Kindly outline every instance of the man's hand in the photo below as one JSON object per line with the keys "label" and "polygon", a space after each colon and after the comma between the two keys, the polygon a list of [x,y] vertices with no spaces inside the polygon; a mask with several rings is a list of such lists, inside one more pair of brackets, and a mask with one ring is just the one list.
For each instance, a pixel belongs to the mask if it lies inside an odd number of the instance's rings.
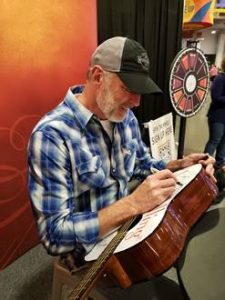
{"label": "man's hand", "polygon": [[174,193],[176,185],[177,180],[174,173],[167,169],[158,172],[154,174],[148,176],[138,187],[133,193],[129,195],[129,200],[130,204],[135,211],[135,214],[141,214],[146,212],[152,209],[160,204],[166,200]]}
{"label": "man's hand", "polygon": [[109,232],[133,217],[141,214],[151,210],[162,203],[170,197],[174,193],[177,181],[174,173],[167,169],[166,169],[153,174],[148,176],[132,193],[108,206],[102,209],[98,212],[99,222],[99,237],[103,237]]}
{"label": "man's hand", "polygon": [[186,156],[182,159],[177,160],[169,162],[167,166],[169,170],[174,170],[182,169],[189,166],[199,163],[204,167],[208,176],[215,182],[216,182],[216,180],[214,176],[214,168],[213,166],[215,162],[215,159],[211,156],[209,154],[203,153],[194,153]]}

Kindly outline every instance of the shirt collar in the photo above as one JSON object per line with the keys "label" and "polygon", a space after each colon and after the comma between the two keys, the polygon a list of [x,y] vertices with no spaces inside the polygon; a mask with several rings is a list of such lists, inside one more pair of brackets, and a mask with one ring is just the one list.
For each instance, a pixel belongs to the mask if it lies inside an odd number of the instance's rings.
{"label": "shirt collar", "polygon": [[79,85],[77,86],[73,86],[69,88],[66,95],[64,100],[65,102],[70,108],[73,112],[74,116],[78,121],[83,129],[84,129],[91,118],[92,118],[93,114],[93,113],[80,103],[76,98],[76,93],[77,95],[82,93],[84,89],[84,85]]}

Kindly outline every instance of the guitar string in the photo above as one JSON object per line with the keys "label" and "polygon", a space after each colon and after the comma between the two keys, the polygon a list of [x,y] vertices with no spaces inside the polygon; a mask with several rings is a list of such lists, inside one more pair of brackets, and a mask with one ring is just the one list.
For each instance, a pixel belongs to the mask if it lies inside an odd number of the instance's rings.
{"label": "guitar string", "polygon": [[[78,290],[82,290],[87,287],[86,286],[91,280],[93,276],[94,275],[95,275],[97,270],[101,268],[103,262],[107,260],[107,257],[111,255],[112,252],[117,245],[116,241],[117,242],[119,242],[123,236],[121,238],[121,234],[118,233],[117,239],[115,239],[113,244],[110,243],[108,248],[107,246],[107,250],[109,251],[104,251],[97,261],[96,262],[91,268],[87,275],[90,275],[84,277],[88,277],[90,278],[85,278],[82,281],[81,287],[78,287]],[[130,225],[129,223],[129,225],[128,228]],[[127,223],[126,225],[128,225]],[[124,227],[123,229],[125,229]]]}
{"label": "guitar string", "polygon": [[113,253],[113,252],[120,242],[124,237],[126,235],[127,231],[135,219],[137,217],[134,217],[126,222],[119,230],[117,234],[111,241],[107,246],[99,257],[93,264],[90,269],[85,275],[78,286],[72,291],[67,299],[70,300],[74,300],[79,299],[83,295],[81,294],[87,290],[87,285],[93,281],[93,277],[96,275],[97,271],[100,271],[100,268],[103,267],[103,263],[106,263],[109,258]]}
{"label": "guitar string", "polygon": [[[81,285],[74,290],[80,294],[76,295],[76,298],[71,298],[74,299],[79,299],[82,294],[83,291],[84,293],[86,289],[88,284],[91,283],[92,279],[96,274],[96,273],[103,265],[103,264],[106,260],[108,255],[106,255],[105,258],[102,258],[98,260],[98,263],[91,267],[91,271],[89,272],[88,272],[87,276],[84,277],[87,277],[83,279]],[[111,248],[110,250],[113,248],[109,247]],[[110,253],[111,255],[111,250]],[[70,297],[69,299],[71,299]]]}

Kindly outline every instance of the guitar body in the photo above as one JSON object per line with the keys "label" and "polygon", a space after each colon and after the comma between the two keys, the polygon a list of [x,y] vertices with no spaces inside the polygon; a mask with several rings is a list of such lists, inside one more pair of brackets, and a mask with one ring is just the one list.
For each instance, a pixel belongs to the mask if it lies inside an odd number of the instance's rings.
{"label": "guitar body", "polygon": [[[126,288],[135,283],[153,278],[164,272],[171,267],[180,255],[184,247],[185,241],[191,228],[205,212],[217,196],[218,191],[216,186],[206,174],[204,169],[199,164],[185,169],[176,173],[178,179],[182,179],[182,189],[175,193],[164,210],[162,218],[159,222],[148,223],[155,219],[155,215],[160,214],[163,210],[164,204],[166,201],[155,209],[143,215],[140,222],[130,229],[132,222],[128,221],[122,226],[118,233],[110,237],[109,243],[101,242],[85,257],[86,261],[94,261],[91,267],[79,284],[72,292],[67,300],[84,300],[96,282],[103,272],[112,274],[117,280],[121,287]],[[146,232],[143,228],[151,229],[155,223],[155,226],[151,233]],[[122,242],[128,242],[129,245]]]}
{"label": "guitar body", "polygon": [[[198,175],[193,179],[191,183],[184,188],[175,198],[170,204],[167,209],[165,216],[160,224],[150,236],[140,243],[124,251],[114,254],[114,259],[108,264],[109,268],[108,269],[117,279],[122,287],[127,287],[134,283],[144,280],[151,279],[164,272],[171,267],[180,255],[184,246],[187,235],[191,228],[205,212],[216,197],[217,195],[217,187],[209,178],[205,173],[204,169],[201,169]],[[113,265],[116,257],[116,264],[120,266],[120,272],[115,272]]]}

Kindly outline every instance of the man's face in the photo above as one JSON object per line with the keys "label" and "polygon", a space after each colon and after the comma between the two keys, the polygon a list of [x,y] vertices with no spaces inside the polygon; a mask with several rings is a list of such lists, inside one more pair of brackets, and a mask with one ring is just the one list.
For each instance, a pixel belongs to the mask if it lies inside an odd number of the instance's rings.
{"label": "man's face", "polygon": [[127,113],[129,108],[132,108],[140,105],[140,95],[130,92],[116,74],[104,72],[103,83],[96,98],[97,105],[104,116],[104,118],[114,122],[121,122],[125,117]]}

